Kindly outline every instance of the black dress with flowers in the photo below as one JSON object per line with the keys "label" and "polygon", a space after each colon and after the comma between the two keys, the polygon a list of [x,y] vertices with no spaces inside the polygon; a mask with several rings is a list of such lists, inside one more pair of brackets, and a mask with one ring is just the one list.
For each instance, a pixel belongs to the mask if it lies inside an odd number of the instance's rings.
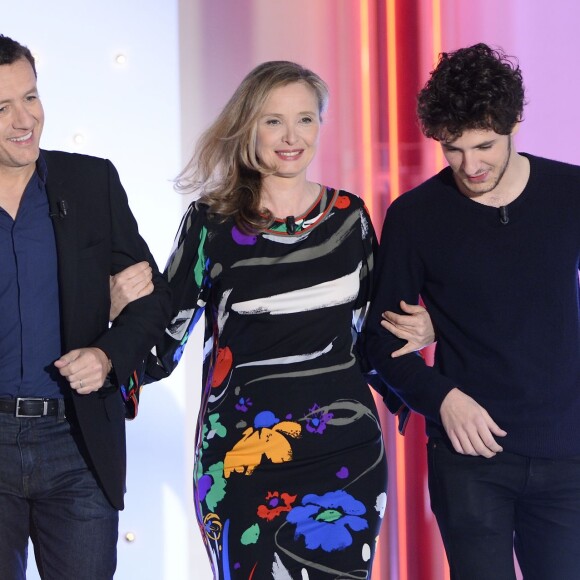
{"label": "black dress with flowers", "polygon": [[[296,232],[288,233],[283,220],[257,235],[245,235],[230,221],[222,223],[207,218],[204,206],[191,206],[184,217],[166,273],[174,295],[174,318],[147,369],[151,378],[163,378],[176,366],[194,324],[205,311],[204,380],[197,436],[194,490],[197,515],[216,579],[261,579],[368,578],[386,502],[386,458],[374,401],[360,369],[354,344],[368,306],[375,234],[361,199],[351,194],[324,186],[315,205],[296,221]],[[191,378],[192,385],[198,386],[198,377]]]}

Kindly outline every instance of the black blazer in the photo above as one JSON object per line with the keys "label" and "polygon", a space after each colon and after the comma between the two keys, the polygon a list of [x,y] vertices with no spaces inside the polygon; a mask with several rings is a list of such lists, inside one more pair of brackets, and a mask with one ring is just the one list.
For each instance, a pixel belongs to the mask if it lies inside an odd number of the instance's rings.
{"label": "black blazer", "polygon": [[[139,234],[137,224],[129,208],[127,197],[114,166],[107,160],[82,155],[51,151],[40,151],[47,165],[46,189],[55,232],[58,260],[58,277],[60,294],[62,354],[77,348],[93,346],[101,348],[111,359],[116,384],[125,384],[131,373],[163,333],[170,316],[170,290],[158,270],[145,242]],[[118,389],[106,389],[87,395],[72,394],[75,409],[88,461],[111,504],[118,509],[123,509],[126,471],[125,420],[123,401]],[[141,260],[147,260],[154,269],[155,292],[128,305],[109,329],[110,295],[108,277]]]}

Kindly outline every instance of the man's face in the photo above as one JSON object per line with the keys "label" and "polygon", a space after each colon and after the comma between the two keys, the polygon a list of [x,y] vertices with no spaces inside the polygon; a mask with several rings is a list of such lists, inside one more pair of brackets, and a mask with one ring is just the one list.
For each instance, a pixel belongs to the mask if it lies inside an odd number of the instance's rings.
{"label": "man's face", "polygon": [[504,177],[512,158],[511,135],[500,135],[491,130],[472,130],[465,130],[458,138],[441,141],[443,153],[454,174],[455,179],[460,190],[469,197],[477,197],[495,190]]}
{"label": "man's face", "polygon": [[39,154],[39,144],[44,122],[44,111],[38,95],[35,75],[30,63],[25,59],[20,59],[10,65],[0,65],[0,173],[12,172],[33,169]]}

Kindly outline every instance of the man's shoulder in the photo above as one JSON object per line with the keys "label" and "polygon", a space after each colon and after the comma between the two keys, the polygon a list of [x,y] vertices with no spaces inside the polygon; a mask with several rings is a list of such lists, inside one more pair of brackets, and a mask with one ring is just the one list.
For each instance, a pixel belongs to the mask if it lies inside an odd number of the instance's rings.
{"label": "man's shoulder", "polygon": [[561,176],[565,178],[580,179],[580,166],[566,162],[542,157],[524,153],[523,155],[529,159],[530,163],[531,171],[540,176],[546,175],[551,176]]}
{"label": "man's shoulder", "polygon": [[448,198],[447,194],[455,190],[454,182],[451,169],[448,166],[438,173],[405,193],[392,202],[389,208],[398,212],[405,212],[427,211],[434,207],[438,207],[444,204],[444,200]]}
{"label": "man's shoulder", "polygon": [[48,166],[66,166],[67,168],[82,167],[103,167],[110,162],[103,158],[84,154],[53,150],[46,150],[42,149],[41,154]]}
{"label": "man's shoulder", "polygon": [[103,189],[103,184],[108,182],[112,175],[116,175],[116,170],[109,160],[102,158],[83,154],[58,151],[41,150],[41,156],[46,166],[47,172],[47,185],[52,186],[65,183],[74,184],[79,187],[95,189]]}

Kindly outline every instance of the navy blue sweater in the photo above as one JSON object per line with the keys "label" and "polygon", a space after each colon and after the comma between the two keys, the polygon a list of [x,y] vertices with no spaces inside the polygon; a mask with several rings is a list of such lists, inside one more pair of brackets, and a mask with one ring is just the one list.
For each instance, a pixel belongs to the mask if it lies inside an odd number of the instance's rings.
{"label": "navy blue sweater", "polygon": [[[580,329],[578,272],[580,264],[580,167],[526,155],[530,161],[530,178],[522,194],[508,206],[508,224],[501,224],[499,210],[470,200],[458,191],[449,167],[394,202],[386,214],[376,272],[376,292],[367,322],[366,343],[367,355],[374,368],[409,407],[426,416],[428,436],[445,436],[438,409],[450,389],[457,387],[480,403],[509,435],[498,440],[505,450],[533,457],[558,457],[580,454]],[[438,339],[435,368],[427,367],[420,356],[413,354],[392,360],[389,355],[402,343],[379,325],[382,310],[399,310],[399,299],[415,304],[421,295],[434,322]]]}

